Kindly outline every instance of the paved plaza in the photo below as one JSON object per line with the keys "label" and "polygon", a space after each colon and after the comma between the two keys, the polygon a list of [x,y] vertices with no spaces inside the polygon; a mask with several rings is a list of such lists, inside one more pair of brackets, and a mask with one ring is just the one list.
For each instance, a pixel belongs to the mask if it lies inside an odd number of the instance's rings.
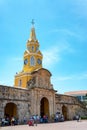
{"label": "paved plaza", "polygon": [[68,121],[56,123],[41,124],[39,124],[36,126],[21,125],[15,126],[11,126],[1,127],[0,129],[3,130],[87,130],[87,120],[86,122],[85,120],[80,122],[74,121]]}

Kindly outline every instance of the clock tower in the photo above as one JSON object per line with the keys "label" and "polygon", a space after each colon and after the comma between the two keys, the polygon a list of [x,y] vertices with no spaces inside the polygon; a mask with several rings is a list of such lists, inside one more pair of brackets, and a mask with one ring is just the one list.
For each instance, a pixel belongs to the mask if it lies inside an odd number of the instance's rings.
{"label": "clock tower", "polygon": [[14,86],[17,87],[25,88],[27,87],[27,83],[32,77],[31,73],[35,71],[36,70],[38,70],[42,68],[42,58],[43,58],[42,54],[39,49],[39,43],[36,37],[35,29],[33,19],[32,22],[32,27],[30,32],[30,36],[28,40],[27,41],[26,45],[26,49],[24,53],[23,60],[23,70],[21,72],[16,74],[15,77]]}

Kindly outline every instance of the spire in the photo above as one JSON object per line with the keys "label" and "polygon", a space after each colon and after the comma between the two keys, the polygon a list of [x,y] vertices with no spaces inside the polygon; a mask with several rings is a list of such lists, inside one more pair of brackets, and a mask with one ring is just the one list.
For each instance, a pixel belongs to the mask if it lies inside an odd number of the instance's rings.
{"label": "spire", "polygon": [[34,22],[35,24],[34,19],[32,19],[31,24],[32,22],[32,26],[34,26]]}
{"label": "spire", "polygon": [[31,41],[32,40],[36,41],[36,37],[34,25],[34,21],[33,18],[31,23],[32,23],[31,33],[30,31],[30,36],[29,40]]}

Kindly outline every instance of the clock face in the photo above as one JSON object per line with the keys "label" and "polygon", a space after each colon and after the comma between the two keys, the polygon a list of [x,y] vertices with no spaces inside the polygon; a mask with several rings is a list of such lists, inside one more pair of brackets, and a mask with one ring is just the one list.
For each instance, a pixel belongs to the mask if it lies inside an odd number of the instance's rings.
{"label": "clock face", "polygon": [[39,58],[37,61],[38,64],[41,64],[42,62]]}
{"label": "clock face", "polygon": [[25,65],[29,62],[28,61],[26,58],[24,61],[24,65]]}

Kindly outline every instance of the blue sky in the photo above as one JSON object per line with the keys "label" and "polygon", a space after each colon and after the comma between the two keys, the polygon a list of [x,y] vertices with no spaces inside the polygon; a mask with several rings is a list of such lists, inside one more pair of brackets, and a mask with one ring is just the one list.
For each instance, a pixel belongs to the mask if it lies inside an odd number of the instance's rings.
{"label": "blue sky", "polygon": [[49,70],[52,74],[51,81],[54,87],[54,89],[58,90],[59,93],[63,93],[69,91],[83,90],[87,90],[87,0],[52,0],[54,1],[48,0],[0,0],[0,62],[0,84],[13,86],[14,84],[14,75],[18,72],[22,70],[23,66],[23,54],[26,49],[26,42],[28,39],[30,34],[31,24],[31,20],[34,19],[35,21],[35,27],[37,39],[39,40],[40,45],[40,49],[43,54],[43,67]]}

